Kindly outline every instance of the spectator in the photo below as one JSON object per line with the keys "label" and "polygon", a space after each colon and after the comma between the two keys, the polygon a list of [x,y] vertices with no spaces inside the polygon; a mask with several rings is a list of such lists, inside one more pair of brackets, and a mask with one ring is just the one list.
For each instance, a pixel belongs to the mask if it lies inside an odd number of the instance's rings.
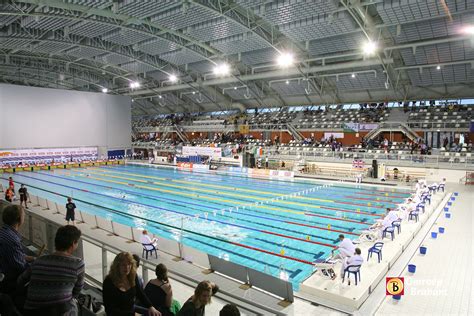
{"label": "spectator", "polygon": [[[137,254],[133,254],[132,256],[135,261],[137,270],[138,271],[139,266],[140,268],[140,263],[141,259],[140,258]],[[137,284],[142,288],[144,288],[144,282],[142,277],[137,273]]]}
{"label": "spectator", "polygon": [[28,195],[27,188],[23,185],[25,184],[21,184],[21,186],[19,190],[20,201],[20,205],[22,205],[24,201],[25,207],[26,210],[27,208],[27,200],[29,197],[29,193]]}
{"label": "spectator", "polygon": [[155,238],[152,239],[148,234],[147,230],[143,230],[142,232],[141,241],[140,241],[144,247],[148,250],[152,250],[153,248],[157,248],[157,239]]}
{"label": "spectator", "polygon": [[26,256],[21,243],[21,237],[19,230],[24,221],[24,212],[22,207],[18,205],[10,205],[5,208],[3,212],[2,218],[4,225],[0,230],[0,270],[5,276],[4,280],[0,284],[2,292],[7,293],[13,293],[16,286],[16,281],[19,275],[25,271],[29,265],[28,262],[34,261],[34,258],[30,256]]}
{"label": "spectator", "polygon": [[73,299],[77,297],[82,289],[84,284],[84,263],[82,259],[72,255],[78,246],[81,231],[73,225],[68,225],[59,228],[56,233],[55,240],[55,251],[53,254],[42,256],[35,260],[30,269],[26,270],[18,279],[18,285],[24,285],[29,282],[26,299],[24,307],[25,311],[25,315],[77,315],[77,307]]}
{"label": "spectator", "polygon": [[163,264],[157,264],[155,271],[156,278],[149,281],[145,288],[145,293],[149,298],[153,306],[159,310],[164,316],[171,315],[175,315],[180,310],[180,306],[179,302],[173,299],[172,288],[168,278],[168,272],[167,267]]}
{"label": "spectator", "polygon": [[204,316],[205,312],[205,306],[211,303],[211,298],[213,290],[211,282],[207,281],[201,281],[197,286],[192,297],[186,302],[176,316]]}
{"label": "spectator", "polygon": [[11,203],[12,201],[13,203],[14,195],[14,191],[12,187],[8,187],[5,192],[5,200]]}
{"label": "spectator", "polygon": [[68,196],[67,201],[68,202],[66,205],[66,219],[67,223],[69,226],[69,222],[72,221],[72,225],[74,225],[75,217],[75,213],[76,205],[72,202],[72,198]]}
{"label": "spectator", "polygon": [[227,304],[220,310],[219,315],[220,316],[240,316],[240,312],[235,304]]}
{"label": "spectator", "polygon": [[111,266],[110,270],[103,283],[103,298],[105,310],[108,316],[135,316],[134,307],[136,298],[138,298],[143,306],[148,308],[148,316],[161,316],[161,313],[154,308],[149,300],[136,282],[136,263],[131,254],[127,252],[122,252],[116,256]]}

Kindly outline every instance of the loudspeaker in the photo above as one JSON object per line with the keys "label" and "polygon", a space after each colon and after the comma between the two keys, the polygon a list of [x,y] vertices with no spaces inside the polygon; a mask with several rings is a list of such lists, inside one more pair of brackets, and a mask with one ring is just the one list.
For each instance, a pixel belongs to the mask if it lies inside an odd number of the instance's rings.
{"label": "loudspeaker", "polygon": [[372,163],[372,171],[373,169],[372,174],[373,178],[378,178],[378,165],[377,160],[373,160]]}

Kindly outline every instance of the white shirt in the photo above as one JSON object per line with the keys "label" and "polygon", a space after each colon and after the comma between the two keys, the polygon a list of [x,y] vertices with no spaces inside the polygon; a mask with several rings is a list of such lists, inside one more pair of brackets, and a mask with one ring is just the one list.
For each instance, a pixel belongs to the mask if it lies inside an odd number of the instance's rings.
{"label": "white shirt", "polygon": [[361,264],[365,261],[364,260],[361,255],[354,254],[354,255],[348,258],[346,262],[346,267],[348,266],[352,266],[363,265]]}
{"label": "white shirt", "polygon": [[[143,244],[153,244],[153,241],[149,235],[142,234],[140,242]],[[150,250],[154,248],[151,246],[146,246],[146,249]]]}
{"label": "white shirt", "polygon": [[398,216],[396,211],[392,210],[386,215],[386,217],[385,218],[389,220],[391,222],[392,222],[398,219]]}
{"label": "white shirt", "polygon": [[392,226],[392,222],[394,221],[392,221],[386,217],[382,222],[383,229],[388,228],[386,227],[390,227]]}
{"label": "white shirt", "polygon": [[354,253],[355,251],[355,246],[349,238],[344,238],[341,242],[338,247],[343,249],[347,251],[349,253]]}

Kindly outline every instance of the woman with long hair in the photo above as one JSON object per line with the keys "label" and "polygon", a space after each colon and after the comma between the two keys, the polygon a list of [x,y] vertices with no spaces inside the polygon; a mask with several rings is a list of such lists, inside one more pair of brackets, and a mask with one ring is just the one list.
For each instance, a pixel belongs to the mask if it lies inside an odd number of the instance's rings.
{"label": "woman with long hair", "polygon": [[211,298],[213,291],[213,287],[211,281],[201,281],[197,286],[192,297],[186,302],[176,316],[204,316],[205,312],[205,306],[211,303]]}
{"label": "woman with long hair", "polygon": [[156,278],[149,281],[145,288],[145,293],[152,303],[152,305],[156,308],[161,312],[163,316],[174,315],[178,312],[180,308],[180,303],[173,299],[172,288],[168,278],[168,270],[165,265],[160,263],[156,266],[155,271]]}
{"label": "woman with long hair", "polygon": [[161,316],[161,313],[154,308],[149,300],[138,285],[136,281],[136,263],[131,254],[127,252],[123,252],[118,254],[117,254],[111,266],[110,270],[103,283],[103,296],[105,311],[108,316],[134,316],[134,304],[137,297],[145,307],[148,308],[148,316]]}

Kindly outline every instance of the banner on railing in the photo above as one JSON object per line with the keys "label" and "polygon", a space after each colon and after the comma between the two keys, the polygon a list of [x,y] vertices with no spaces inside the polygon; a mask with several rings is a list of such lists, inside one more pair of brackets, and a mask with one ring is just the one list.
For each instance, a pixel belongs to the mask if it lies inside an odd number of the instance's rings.
{"label": "banner on railing", "polygon": [[189,156],[194,156],[198,155],[203,156],[208,156],[214,158],[212,159],[217,159],[221,157],[222,157],[222,149],[217,147],[207,147],[187,146],[183,146],[182,149],[182,155]]}
{"label": "banner on railing", "polygon": [[47,160],[59,162],[64,162],[79,158],[82,159],[86,158],[91,159],[96,159],[98,156],[98,151],[97,147],[73,147],[71,148],[60,148],[22,149],[0,150],[0,164],[27,162],[33,162],[41,160]]}
{"label": "banner on railing", "polygon": [[359,123],[359,131],[364,131],[376,129],[379,127],[379,124],[369,123]]}
{"label": "banner on railing", "polygon": [[340,139],[344,138],[344,133],[337,133],[329,132],[325,132],[324,134],[324,138],[327,139],[331,138],[332,135],[334,137],[332,138]]}

